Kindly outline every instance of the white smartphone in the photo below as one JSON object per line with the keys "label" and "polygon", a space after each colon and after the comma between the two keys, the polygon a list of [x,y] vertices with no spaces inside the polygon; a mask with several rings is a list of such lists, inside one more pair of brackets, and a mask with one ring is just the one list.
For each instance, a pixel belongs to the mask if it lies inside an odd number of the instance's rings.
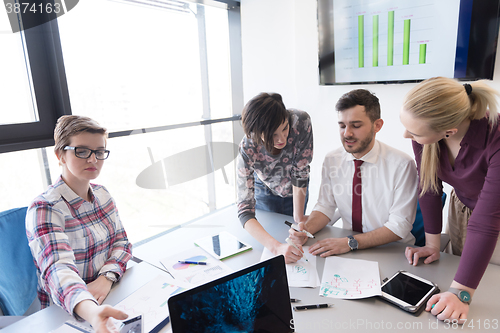
{"label": "white smartphone", "polygon": [[382,292],[381,298],[400,308],[413,314],[418,315],[425,307],[426,303],[431,296],[439,292],[438,286],[432,282],[415,275],[406,271],[399,271],[390,278],[385,281],[381,286]]}
{"label": "white smartphone", "polygon": [[119,330],[120,333],[143,333],[143,328],[142,315],[138,315],[138,316],[126,320],[122,322],[122,323]]}

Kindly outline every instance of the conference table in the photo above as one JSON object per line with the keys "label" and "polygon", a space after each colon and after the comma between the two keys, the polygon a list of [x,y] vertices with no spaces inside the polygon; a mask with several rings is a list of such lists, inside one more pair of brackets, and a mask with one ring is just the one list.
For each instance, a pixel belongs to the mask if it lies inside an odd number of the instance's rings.
{"label": "conference table", "polygon": [[[290,296],[301,300],[293,305],[333,303],[333,307],[328,308],[293,312],[293,327],[297,333],[315,332],[330,332],[334,330],[364,332],[395,330],[407,330],[413,332],[459,331],[498,331],[500,318],[499,306],[500,292],[500,266],[490,264],[473,298],[466,325],[458,325],[437,320],[435,316],[425,311],[417,316],[408,313],[375,297],[354,300],[323,297],[319,295],[320,288],[290,288]],[[145,284],[160,275],[169,275],[161,266],[160,260],[193,245],[195,240],[226,230],[254,249],[223,260],[225,264],[235,271],[249,266],[260,261],[263,247],[243,229],[237,217],[237,209],[234,204],[159,235],[154,239],[133,249],[134,256],[143,260],[140,264],[131,263],[120,282],[116,283],[104,303],[115,305]],[[438,261],[426,265],[422,263],[415,267],[409,264],[404,255],[405,244],[395,242],[369,249],[355,251],[340,255],[344,258],[369,260],[378,262],[381,281],[400,270],[405,270],[435,283],[444,291],[448,289],[457,269],[461,257],[443,253]],[[57,328],[72,317],[59,307],[50,306],[6,328],[1,332],[49,332]],[[270,234],[278,240],[284,242],[288,234],[289,227],[283,222],[293,218],[289,216],[257,210],[256,215],[258,220]],[[332,237],[344,237],[354,232],[333,226],[329,226],[315,234],[316,239],[309,239],[305,245],[311,245],[319,240]],[[326,258],[317,257],[316,266],[321,279]],[[159,332],[171,332],[170,323]]]}

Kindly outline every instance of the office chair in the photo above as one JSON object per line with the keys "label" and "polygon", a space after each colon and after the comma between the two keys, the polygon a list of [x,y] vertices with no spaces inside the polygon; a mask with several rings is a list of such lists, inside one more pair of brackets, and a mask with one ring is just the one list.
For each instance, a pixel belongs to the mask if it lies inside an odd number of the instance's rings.
{"label": "office chair", "polygon": [[26,312],[37,296],[37,278],[36,267],[28,245],[25,226],[25,220],[27,207],[8,210],[0,213],[0,309],[4,316],[23,316]]}
{"label": "office chair", "polygon": [[[416,246],[425,246],[425,235],[423,219],[422,214],[420,208],[419,202],[418,201],[416,216],[411,233],[413,234],[416,240],[415,243]],[[445,234],[441,234],[441,252],[443,252],[450,240],[449,235]],[[443,191],[442,200],[442,207],[444,207],[447,195]]]}

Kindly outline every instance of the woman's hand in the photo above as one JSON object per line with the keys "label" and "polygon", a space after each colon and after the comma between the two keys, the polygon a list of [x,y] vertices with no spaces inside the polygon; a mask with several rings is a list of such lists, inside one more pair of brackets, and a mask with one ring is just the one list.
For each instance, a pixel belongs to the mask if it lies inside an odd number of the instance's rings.
{"label": "woman's hand", "polygon": [[415,248],[411,247],[407,247],[405,251],[405,255],[409,263],[415,266],[418,264],[419,258],[426,258],[424,261],[425,264],[429,264],[434,261],[440,259],[440,253],[439,248],[428,246],[418,247]]}
{"label": "woman's hand", "polygon": [[126,319],[129,316],[123,312],[108,305],[104,305],[96,308],[92,319],[90,323],[95,331],[97,333],[119,333],[118,329],[111,318],[122,320]]}
{"label": "woman's hand", "polygon": [[446,320],[455,321],[459,324],[463,324],[467,318],[467,316],[469,309],[469,305],[460,301],[456,295],[450,292],[445,292],[432,296],[427,303],[425,310],[430,312],[434,315],[440,320]]}
{"label": "woman's hand", "polygon": [[277,255],[282,254],[285,258],[285,263],[294,263],[301,259],[303,256],[304,251],[303,250],[301,245],[300,244],[296,244],[296,245],[299,250],[288,244],[280,244],[276,249],[276,253],[273,254]]}
{"label": "woman's hand", "polygon": [[80,302],[75,306],[74,311],[76,314],[90,323],[96,333],[117,333],[119,332],[114,323],[112,318],[119,320],[125,320],[129,316],[125,313],[108,305],[98,305],[92,300],[87,299]]}
{"label": "woman's hand", "polygon": [[89,291],[94,297],[97,301],[99,305],[101,305],[109,293],[113,283],[107,279],[104,275],[100,275],[96,280],[87,284],[87,287]]}

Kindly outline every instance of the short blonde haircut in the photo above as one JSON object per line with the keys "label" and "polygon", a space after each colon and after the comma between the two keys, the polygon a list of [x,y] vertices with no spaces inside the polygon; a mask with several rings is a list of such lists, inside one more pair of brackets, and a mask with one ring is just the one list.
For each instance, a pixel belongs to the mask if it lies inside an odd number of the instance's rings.
{"label": "short blonde haircut", "polygon": [[[430,129],[436,132],[444,131],[456,128],[465,120],[473,120],[488,117],[491,129],[496,124],[498,119],[497,102],[496,97],[500,96],[498,92],[486,84],[484,80],[470,83],[472,89],[469,95],[463,85],[454,79],[439,77],[435,77],[422,82],[408,92],[403,105],[404,110],[411,113],[415,119],[423,120],[429,125]],[[439,156],[439,143],[424,144],[420,167],[420,180],[421,196],[429,190],[440,194],[438,186]]]}
{"label": "short blonde haircut", "polygon": [[65,147],[69,145],[72,137],[79,134],[83,132],[103,134],[107,137],[107,132],[106,128],[102,127],[94,120],[88,117],[73,115],[66,115],[60,117],[57,122],[54,132],[54,136],[55,144],[54,150],[56,154],[63,152]]}

